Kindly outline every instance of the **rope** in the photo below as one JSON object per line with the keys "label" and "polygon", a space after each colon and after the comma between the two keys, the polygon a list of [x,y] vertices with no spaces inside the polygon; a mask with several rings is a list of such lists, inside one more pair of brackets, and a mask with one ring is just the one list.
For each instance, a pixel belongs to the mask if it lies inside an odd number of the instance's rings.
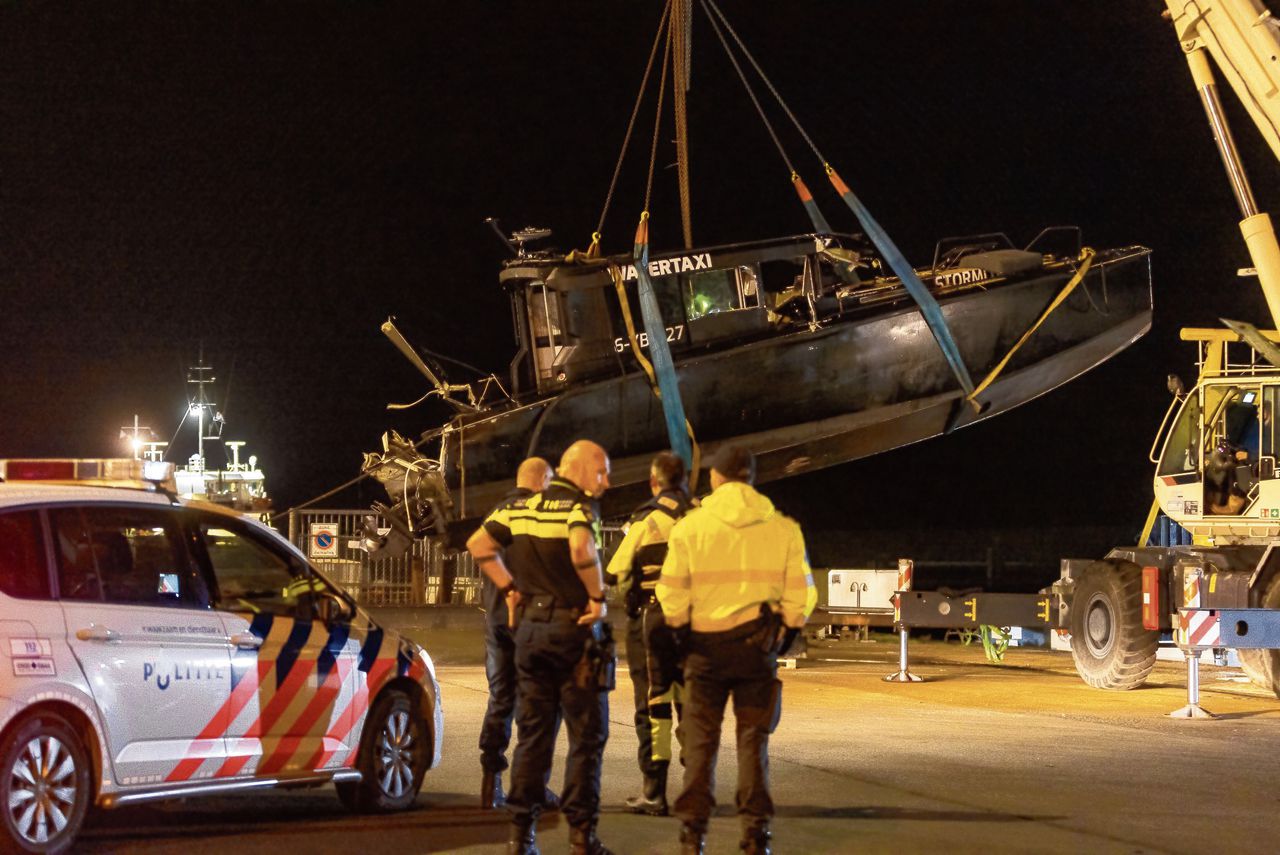
{"label": "rope", "polygon": [[713,0],[702,0],[705,6],[715,13],[759,76],[815,155],[821,161],[825,164],[826,160],[822,155],[815,144],[781,96],[752,54],[733,28],[724,14]]}
{"label": "rope", "polygon": [[[784,148],[772,124],[765,113],[762,106],[714,16],[708,14],[709,20],[729,59],[780,155],[787,168],[788,174],[798,178],[797,173]],[[712,0],[702,0],[705,6],[715,10],[716,14],[720,14]],[[739,39],[738,44],[750,59],[750,55],[745,49]],[[725,27],[729,27],[726,20]]]}
{"label": "rope", "polygon": [[645,217],[650,207],[651,192],[656,159],[656,153],[661,125],[662,109],[670,57],[672,47],[669,30],[664,50],[661,76],[658,91],[658,95],[650,157],[643,209]]}
{"label": "rope", "polygon": [[1036,332],[1048,317],[1070,294],[1084,278],[1090,268],[1096,253],[1092,248],[1086,247],[1081,250],[1080,260],[1082,265],[1036,321],[1022,336],[986,377],[966,396],[966,400],[977,407],[975,397],[993,383],[1019,348]]}
{"label": "rope", "polygon": [[628,124],[621,149],[617,160],[601,214],[596,228],[592,236],[592,248],[597,251],[595,256],[588,251],[589,257],[596,257],[605,220],[613,198],[620,172],[631,138],[644,94],[647,88],[659,44],[667,26],[672,0],[668,0],[658,26],[644,74]]}
{"label": "rope", "polygon": [[686,97],[689,86],[689,70],[691,43],[691,0],[672,0],[676,7],[670,19],[672,35],[674,73],[673,78],[673,96],[676,137],[678,183],[684,244],[686,249],[693,249],[691,218],[691,209]]}

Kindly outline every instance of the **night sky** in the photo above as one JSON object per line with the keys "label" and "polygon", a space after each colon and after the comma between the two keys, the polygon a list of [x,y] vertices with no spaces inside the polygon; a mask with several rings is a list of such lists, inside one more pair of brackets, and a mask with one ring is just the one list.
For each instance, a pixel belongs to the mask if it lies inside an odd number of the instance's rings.
{"label": "night sky", "polygon": [[[389,416],[384,404],[414,400],[426,387],[377,329],[392,314],[412,342],[501,373],[513,352],[508,309],[495,277],[505,251],[482,221],[494,215],[508,228],[550,226],[560,249],[586,246],[597,219],[661,9],[660,2],[417,3],[9,2],[0,11],[0,456],[115,456],[119,429],[135,414],[169,440],[186,406],[185,371],[201,343],[217,371],[228,431],[260,457],[279,507],[302,501],[354,475],[386,426],[417,434],[447,415],[439,403]],[[1237,212],[1178,45],[1155,0],[879,0],[728,3],[721,4],[829,159],[915,264],[926,264],[939,237],[1003,230],[1022,245],[1046,225],[1079,224],[1090,246],[1152,246],[1157,320],[1151,335],[1107,365],[1022,409],[946,438],[773,485],[766,489],[822,543],[874,543],[909,555],[955,530],[1016,532],[1071,525],[1137,531],[1150,501],[1149,442],[1167,404],[1166,372],[1193,378],[1192,351],[1176,340],[1178,327],[1234,317],[1270,326],[1255,281],[1235,276],[1247,263]],[[690,111],[695,243],[705,245],[808,231],[784,168],[702,17],[695,21]],[[606,251],[627,250],[641,205],[652,113],[646,109],[604,232]],[[1275,207],[1278,169],[1230,92],[1226,97],[1262,209]],[[837,230],[856,229],[799,139],[784,133],[789,152]],[[679,244],[674,169],[659,169],[652,207],[655,248]],[[670,133],[663,134],[659,166],[674,162]],[[1106,545],[1085,539],[1072,546],[1088,556]],[[183,457],[195,443],[190,429],[177,440]]]}

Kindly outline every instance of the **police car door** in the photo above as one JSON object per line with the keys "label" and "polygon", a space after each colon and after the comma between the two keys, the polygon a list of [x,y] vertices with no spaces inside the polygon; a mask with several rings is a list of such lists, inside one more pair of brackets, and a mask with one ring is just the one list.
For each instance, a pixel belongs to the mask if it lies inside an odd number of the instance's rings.
{"label": "police car door", "polygon": [[217,615],[208,608],[205,584],[192,560],[175,510],[166,507],[92,506],[51,508],[50,518],[57,564],[58,593],[67,622],[67,638],[98,704],[116,779],[122,786],[164,783],[189,757],[221,757],[224,749],[220,731],[198,739],[206,723],[217,720],[229,694],[229,660],[225,632]]}
{"label": "police car door", "polygon": [[302,559],[251,526],[220,516],[200,516],[197,531],[215,581],[214,604],[235,647],[232,653],[231,723],[227,732],[228,759],[216,774],[225,777],[286,775],[336,766],[348,759],[346,715],[352,700],[353,672],[361,647],[352,635],[350,615],[337,608],[318,615],[315,603],[326,601],[324,583],[312,575]]}

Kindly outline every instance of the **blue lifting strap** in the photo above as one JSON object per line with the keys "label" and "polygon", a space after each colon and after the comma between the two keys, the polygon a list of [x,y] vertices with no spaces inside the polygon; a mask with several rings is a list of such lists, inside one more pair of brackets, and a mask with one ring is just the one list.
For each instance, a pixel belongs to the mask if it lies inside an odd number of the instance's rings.
{"label": "blue lifting strap", "polygon": [[870,238],[920,309],[923,316],[966,396],[973,396],[974,384],[943,315],[940,307],[887,234],[829,164],[824,167],[832,184],[855,215]]}
{"label": "blue lifting strap", "polygon": [[693,472],[693,452],[672,358],[667,342],[667,334],[648,272],[649,247],[648,236],[648,213],[644,212],[637,230],[633,253],[637,275],[639,300],[644,328],[648,338],[650,358],[655,373],[672,451],[681,457],[689,471]]}

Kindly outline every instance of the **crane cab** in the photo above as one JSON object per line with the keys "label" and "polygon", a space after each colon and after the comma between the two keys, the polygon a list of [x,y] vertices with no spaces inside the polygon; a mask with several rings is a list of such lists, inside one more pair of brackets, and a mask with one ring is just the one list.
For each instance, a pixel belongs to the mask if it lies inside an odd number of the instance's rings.
{"label": "crane cab", "polygon": [[[1277,467],[1280,442],[1277,420],[1280,415],[1280,369],[1266,361],[1251,345],[1229,330],[1187,330],[1183,330],[1182,338],[1200,343],[1200,376],[1194,388],[1174,402],[1176,413],[1168,424],[1154,479],[1155,498],[1165,514],[1188,530],[1200,542],[1218,544],[1259,542],[1280,537],[1280,472]],[[1261,334],[1272,341],[1280,338],[1274,331]]]}

